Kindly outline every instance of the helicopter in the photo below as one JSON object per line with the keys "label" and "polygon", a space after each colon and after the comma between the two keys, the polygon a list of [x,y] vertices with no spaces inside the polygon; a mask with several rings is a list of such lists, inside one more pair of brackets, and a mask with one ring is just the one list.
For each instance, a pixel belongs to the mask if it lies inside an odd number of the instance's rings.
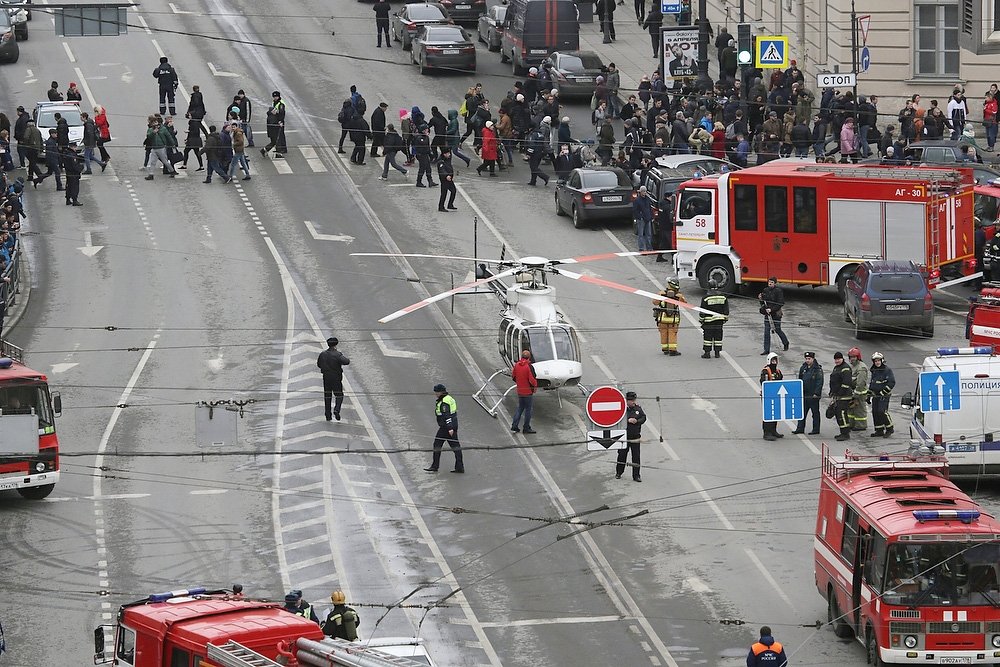
{"label": "helicopter", "polygon": [[[498,375],[508,375],[525,350],[530,351],[539,389],[556,390],[562,387],[579,386],[582,393],[587,391],[579,384],[582,377],[581,347],[576,329],[555,306],[556,289],[548,283],[547,276],[551,274],[652,299],[669,302],[678,306],[708,313],[697,306],[667,298],[658,294],[568,270],[562,266],[609,259],[656,254],[661,251],[625,251],[558,259],[530,256],[514,259],[492,259],[409,253],[352,253],[352,256],[418,258],[474,261],[476,266],[475,280],[424,299],[379,319],[379,323],[387,323],[454,295],[485,286],[498,298],[502,305],[497,339],[499,353],[506,367],[493,372],[472,398],[494,418],[503,399],[516,387],[512,385],[494,402],[487,401],[483,394]],[[513,279],[510,285],[504,279]]]}

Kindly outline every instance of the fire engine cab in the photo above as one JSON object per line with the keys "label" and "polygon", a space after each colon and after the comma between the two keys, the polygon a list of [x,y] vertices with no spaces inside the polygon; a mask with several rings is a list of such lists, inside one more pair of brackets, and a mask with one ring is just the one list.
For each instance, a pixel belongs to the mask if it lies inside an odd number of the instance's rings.
{"label": "fire engine cab", "polygon": [[971,169],[947,168],[896,168],[873,165],[807,164],[779,161],[744,170],[688,181],[681,185],[677,195],[675,264],[678,274],[697,279],[703,288],[713,279],[729,292],[742,283],[765,282],[770,275],[785,283],[816,286],[837,285],[843,296],[844,284],[860,263],[869,260],[910,260],[923,270],[931,286],[940,281],[942,269],[967,274],[974,270],[973,178]]}
{"label": "fire engine cab", "polygon": [[816,587],[828,602],[828,620],[839,638],[855,637],[866,649],[869,664],[1000,664],[1000,524],[948,480],[948,464],[942,456],[914,457],[903,455],[859,455],[847,451],[843,457],[832,456],[824,446],[814,554]]}
{"label": "fire engine cab", "polygon": [[1000,283],[984,282],[981,290],[978,296],[970,297],[970,309],[967,315],[966,337],[974,347],[990,347],[995,353],[1000,350]]}
{"label": "fire engine cab", "polygon": [[326,637],[318,625],[306,618],[288,612],[277,602],[247,599],[225,590],[208,591],[204,588],[191,588],[152,595],[120,607],[112,638],[106,635],[104,625],[95,630],[95,664],[111,664],[123,667],[272,667],[310,665],[369,667],[425,667],[430,663],[407,657],[397,656],[361,643]]}

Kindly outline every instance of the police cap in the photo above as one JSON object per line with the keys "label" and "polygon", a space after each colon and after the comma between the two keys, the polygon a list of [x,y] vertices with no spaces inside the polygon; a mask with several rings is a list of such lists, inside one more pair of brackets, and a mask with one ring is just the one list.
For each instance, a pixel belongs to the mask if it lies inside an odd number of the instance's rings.
{"label": "police cap", "polygon": [[447,390],[444,384],[439,383],[434,385],[433,390],[435,392],[446,392]]}
{"label": "police cap", "polygon": [[836,359],[843,359],[844,357],[842,353],[838,351],[839,352],[834,353],[833,358]]}
{"label": "police cap", "polygon": [[628,391],[625,396],[627,400],[636,400],[637,396],[636,392],[632,391]]}
{"label": "police cap", "polygon": [[336,337],[329,337],[326,342],[331,346],[335,346],[339,343],[339,339]]}
{"label": "police cap", "polygon": [[804,353],[804,357],[807,358],[811,358],[815,359],[815,353],[810,351],[808,351]]}

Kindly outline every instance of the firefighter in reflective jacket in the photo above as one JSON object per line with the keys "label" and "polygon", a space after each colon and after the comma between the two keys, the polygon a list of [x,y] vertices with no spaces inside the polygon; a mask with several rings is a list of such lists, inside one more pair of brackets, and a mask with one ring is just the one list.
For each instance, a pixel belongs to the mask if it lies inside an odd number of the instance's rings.
{"label": "firefighter in reflective jacket", "polygon": [[884,355],[878,351],[872,354],[872,364],[870,371],[869,399],[871,402],[874,427],[873,437],[890,437],[894,431],[892,419],[888,412],[891,393],[895,385],[894,372],[885,364]]}
{"label": "firefighter in reflective jacket", "polygon": [[984,249],[984,265],[983,269],[984,275],[984,280],[995,281],[1000,281],[1000,233],[996,233],[986,243]]}
{"label": "firefighter in reflective jacket", "polygon": [[870,380],[869,370],[862,360],[862,353],[859,348],[855,347],[849,350],[848,356],[851,370],[854,393],[850,413],[850,424],[853,431],[863,431],[867,429],[867,413],[868,391]]}
{"label": "firefighter in reflective jacket", "polygon": [[703,298],[700,305],[702,309],[712,311],[716,315],[709,315],[701,312],[699,318],[703,331],[703,353],[702,358],[710,358],[710,354],[713,349],[716,358],[720,357],[723,337],[723,327],[729,316],[728,298],[721,291],[719,282],[712,280],[709,284],[710,290]]}
{"label": "firefighter in reflective jacket", "polygon": [[850,404],[853,399],[854,395],[851,367],[845,362],[842,352],[835,352],[834,357],[834,365],[830,375],[830,395],[833,399],[832,407],[841,432],[834,439],[840,441],[849,440],[851,431],[850,418]]}
{"label": "firefighter in reflective jacket", "polygon": [[330,611],[323,626],[325,636],[353,641],[358,640],[357,628],[360,623],[359,616],[355,610],[345,604],[345,594],[338,589],[331,594],[331,600],[334,606]]}
{"label": "firefighter in reflective jacket", "polygon": [[[679,306],[671,302],[653,299],[653,307],[654,320],[659,330],[661,348],[663,355],[677,356],[681,354],[677,349],[677,334],[680,322]],[[684,296],[680,292],[679,282],[673,278],[669,278],[666,283],[666,288],[660,294],[670,299],[686,303]]]}
{"label": "firefighter in reflective jacket", "polygon": [[774,639],[768,626],[763,626],[760,630],[760,639],[752,645],[746,661],[747,667],[787,667],[788,662],[781,644]]}
{"label": "firefighter in reflective jacket", "polygon": [[437,472],[439,468],[441,452],[446,441],[455,453],[455,467],[451,472],[458,473],[465,473],[463,456],[458,438],[457,404],[454,398],[449,395],[446,387],[442,384],[437,384],[432,388],[436,396],[435,412],[438,428],[433,444],[433,453],[432,464],[424,471],[431,472]]}

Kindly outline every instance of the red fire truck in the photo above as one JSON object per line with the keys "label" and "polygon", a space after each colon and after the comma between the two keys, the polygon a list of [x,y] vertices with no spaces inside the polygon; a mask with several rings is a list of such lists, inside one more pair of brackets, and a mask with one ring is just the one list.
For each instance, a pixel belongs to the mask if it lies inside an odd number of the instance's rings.
{"label": "red fire truck", "polygon": [[904,455],[859,455],[848,452],[842,457],[831,456],[824,446],[815,541],[815,580],[819,591],[828,601],[828,620],[839,638],[854,637],[866,647],[869,664],[1000,664],[1000,522],[984,512],[948,479],[945,457],[912,457]]}
{"label": "red fire truck", "polygon": [[50,394],[46,375],[25,366],[23,362],[23,350],[5,341],[0,341],[0,490],[17,490],[24,498],[41,500],[50,494],[59,478],[59,450],[54,418],[61,415],[61,398],[57,391]]}
{"label": "red fire truck", "polygon": [[837,285],[842,295],[846,281],[861,261],[880,259],[911,260],[923,270],[932,286],[940,281],[942,270],[948,269],[957,274],[967,274],[974,269],[973,178],[971,169],[922,167],[911,168],[837,164],[807,164],[779,161],[752,168],[684,182],[677,195],[675,264],[679,274],[694,278],[705,288],[713,278],[728,292],[745,283],[764,282],[773,275],[782,283],[818,286]]}
{"label": "red fire truck", "polygon": [[[122,667],[273,667],[307,665],[370,667],[427,667],[428,661],[394,655],[384,650],[345,640],[326,638],[320,626],[306,618],[288,612],[277,602],[247,599],[225,590],[208,591],[204,588],[191,588],[152,595],[120,607],[113,637],[106,637],[104,625],[95,629],[95,664],[112,664]],[[113,639],[113,646],[108,646],[107,639]]]}

